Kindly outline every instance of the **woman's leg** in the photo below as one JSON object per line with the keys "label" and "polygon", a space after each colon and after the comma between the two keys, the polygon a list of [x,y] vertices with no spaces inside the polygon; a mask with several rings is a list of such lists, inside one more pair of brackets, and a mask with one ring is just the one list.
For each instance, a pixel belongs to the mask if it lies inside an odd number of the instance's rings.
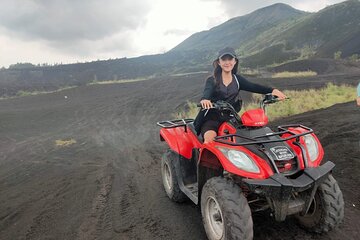
{"label": "woman's leg", "polygon": [[217,133],[216,132],[212,130],[209,130],[205,132],[204,137],[204,143],[207,143],[212,142],[217,135]]}

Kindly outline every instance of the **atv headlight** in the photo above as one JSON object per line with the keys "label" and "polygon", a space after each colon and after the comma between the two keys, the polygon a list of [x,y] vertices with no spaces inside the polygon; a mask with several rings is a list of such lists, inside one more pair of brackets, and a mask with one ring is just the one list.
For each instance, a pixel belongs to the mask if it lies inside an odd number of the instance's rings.
{"label": "atv headlight", "polygon": [[310,155],[310,160],[313,162],[317,159],[319,154],[318,149],[318,144],[314,137],[311,135],[309,134],[304,136],[305,143],[308,151],[309,157]]}
{"label": "atv headlight", "polygon": [[227,159],[237,167],[240,169],[250,172],[256,173],[260,173],[260,171],[258,167],[254,161],[248,156],[244,153],[243,152],[232,149],[222,148],[219,147],[218,149],[227,157]]}

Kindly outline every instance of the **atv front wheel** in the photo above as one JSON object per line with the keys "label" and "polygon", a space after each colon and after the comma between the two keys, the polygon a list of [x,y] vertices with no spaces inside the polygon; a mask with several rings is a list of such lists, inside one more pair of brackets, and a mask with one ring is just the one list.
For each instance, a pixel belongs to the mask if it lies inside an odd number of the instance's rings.
{"label": "atv front wheel", "polygon": [[207,235],[210,240],[238,239],[247,240],[253,239],[253,223],[250,209],[247,200],[242,193],[240,187],[232,182],[231,180],[227,180],[221,177],[215,177],[208,180],[202,189],[201,202],[201,209],[204,227]]}
{"label": "atv front wheel", "polygon": [[335,228],[338,224],[342,222],[344,215],[344,202],[342,193],[337,183],[337,182],[330,173],[327,178],[319,187],[311,204],[308,212],[303,216],[298,214],[296,217],[301,225],[308,230],[312,232],[323,233]]}
{"label": "atv front wheel", "polygon": [[161,163],[161,174],[162,176],[163,184],[165,191],[170,199],[176,202],[184,202],[187,198],[186,196],[180,189],[176,175],[175,166],[175,161],[178,161],[174,153],[173,154],[170,150],[166,152],[163,155]]}

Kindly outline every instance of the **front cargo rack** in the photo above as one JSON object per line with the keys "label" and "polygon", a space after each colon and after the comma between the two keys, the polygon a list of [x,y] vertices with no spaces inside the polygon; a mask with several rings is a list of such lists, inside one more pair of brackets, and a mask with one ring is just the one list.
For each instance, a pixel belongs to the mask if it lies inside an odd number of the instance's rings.
{"label": "front cargo rack", "polygon": [[[278,126],[278,132],[274,132],[263,135],[256,136],[251,138],[249,137],[242,136],[237,134],[229,134],[221,136],[217,136],[214,141],[225,144],[233,146],[236,146],[251,145],[267,143],[282,142],[287,141],[296,138],[297,143],[298,142],[300,137],[314,132],[313,131],[312,129],[302,125],[298,124],[292,124],[290,125],[286,125]],[[273,136],[286,134],[287,133],[292,135],[292,136],[284,138],[279,139],[267,140],[259,140],[259,138],[269,137]],[[304,129],[308,131],[298,134],[296,134],[286,129],[292,127],[294,127],[292,128],[299,127]],[[244,139],[249,141],[247,141],[241,142],[239,141]],[[231,141],[228,141],[230,137]],[[238,138],[239,142],[237,141],[236,141]]]}
{"label": "front cargo rack", "polygon": [[183,126],[186,128],[186,125],[193,122],[195,120],[193,119],[176,119],[174,120],[170,120],[157,122],[157,125],[163,128],[174,128],[178,127]]}

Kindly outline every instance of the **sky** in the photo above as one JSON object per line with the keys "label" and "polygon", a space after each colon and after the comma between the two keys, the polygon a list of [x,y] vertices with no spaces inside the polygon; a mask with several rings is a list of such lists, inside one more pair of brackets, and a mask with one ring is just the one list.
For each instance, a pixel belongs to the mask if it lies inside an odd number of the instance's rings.
{"label": "sky", "polygon": [[297,9],[309,12],[316,12],[326,7],[344,1],[342,0],[213,0],[0,0],[0,67],[7,67],[11,64],[29,62],[35,64],[60,64],[112,59],[126,57],[134,57],[144,55],[163,53],[171,49],[196,32],[207,30],[224,22],[231,18],[244,15],[263,7],[279,2],[287,4]]}

